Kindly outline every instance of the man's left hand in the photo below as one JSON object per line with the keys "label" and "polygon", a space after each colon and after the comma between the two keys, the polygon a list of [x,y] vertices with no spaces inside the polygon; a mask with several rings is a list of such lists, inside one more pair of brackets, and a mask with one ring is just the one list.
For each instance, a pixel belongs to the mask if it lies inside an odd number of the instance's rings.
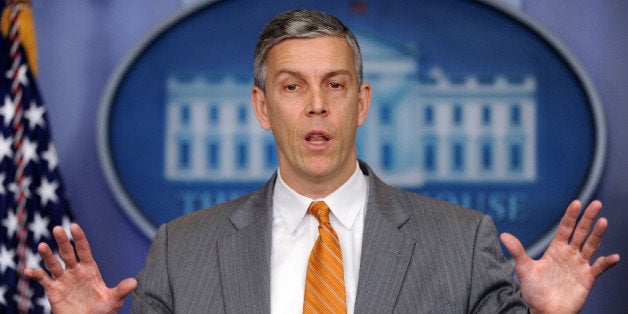
{"label": "man's left hand", "polygon": [[601,218],[594,223],[596,217],[603,205],[598,201],[593,201],[587,207],[581,219],[577,220],[582,207],[581,202],[576,200],[569,205],[558,227],[557,233],[540,260],[534,260],[527,255],[524,248],[519,240],[511,234],[503,233],[500,238],[514,259],[516,272],[521,282],[523,298],[529,304],[531,313],[576,313],[581,310],[598,276],[619,262],[620,258],[618,254],[598,257],[592,265],[590,262],[600,246],[601,240],[607,228],[607,222],[606,218]]}

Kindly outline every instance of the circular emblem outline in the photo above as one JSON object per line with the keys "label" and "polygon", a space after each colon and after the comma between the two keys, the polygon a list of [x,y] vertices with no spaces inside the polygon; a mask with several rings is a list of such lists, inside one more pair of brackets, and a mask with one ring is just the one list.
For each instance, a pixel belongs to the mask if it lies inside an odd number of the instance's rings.
{"label": "circular emblem outline", "polygon": [[[152,43],[170,29],[192,15],[214,4],[219,1],[209,1],[192,6],[182,11],[166,21],[140,42],[136,46],[116,69],[110,78],[102,97],[99,108],[97,128],[97,144],[100,164],[107,183],[117,202],[125,213],[138,228],[150,239],[154,236],[157,227],[145,216],[124,188],[114,163],[110,149],[109,128],[110,115],[113,102],[121,82],[135,62]],[[566,63],[582,86],[588,100],[592,115],[595,131],[594,147],[593,156],[585,182],[579,192],[578,197],[582,202],[588,202],[600,180],[603,171],[606,152],[607,138],[606,123],[598,94],[592,81],[578,60],[561,41],[545,28],[522,13],[491,0],[483,0],[479,2],[507,16],[524,26],[547,43]],[[543,251],[555,233],[558,223],[553,228],[526,248],[529,255],[535,255]]]}

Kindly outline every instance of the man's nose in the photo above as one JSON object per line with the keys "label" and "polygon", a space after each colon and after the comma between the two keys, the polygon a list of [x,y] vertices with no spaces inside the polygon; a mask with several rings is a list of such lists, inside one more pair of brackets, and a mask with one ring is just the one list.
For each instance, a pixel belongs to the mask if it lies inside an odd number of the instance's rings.
{"label": "man's nose", "polygon": [[329,110],[328,106],[328,102],[322,91],[318,90],[314,90],[311,94],[308,107],[308,115],[324,115],[328,114]]}

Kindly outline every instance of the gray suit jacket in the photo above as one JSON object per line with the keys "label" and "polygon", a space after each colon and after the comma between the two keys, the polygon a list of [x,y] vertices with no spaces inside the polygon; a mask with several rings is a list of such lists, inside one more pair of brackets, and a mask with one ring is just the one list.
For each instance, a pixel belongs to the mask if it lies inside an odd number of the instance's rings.
{"label": "gray suit jacket", "polygon": [[[511,266],[503,256],[497,238],[495,226],[489,217],[478,212],[389,186],[376,177],[368,166],[361,162],[360,167],[369,178],[369,195],[366,212],[355,313],[477,313],[528,312],[517,285],[513,280]],[[270,309],[270,270],[272,194],[275,180],[274,175],[262,188],[241,198],[181,217],[159,228],[146,261],[146,267],[138,276],[139,285],[135,291],[132,313],[268,313]]]}

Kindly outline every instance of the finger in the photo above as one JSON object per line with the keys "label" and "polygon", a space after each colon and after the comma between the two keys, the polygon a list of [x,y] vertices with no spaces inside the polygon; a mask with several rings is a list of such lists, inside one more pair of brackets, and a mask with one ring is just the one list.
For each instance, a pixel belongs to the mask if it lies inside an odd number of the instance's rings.
{"label": "finger", "polygon": [[580,249],[589,234],[592,225],[594,220],[598,214],[602,207],[602,203],[596,200],[588,205],[583,214],[575,229],[571,240],[570,245],[575,248]]}
{"label": "finger", "polygon": [[579,213],[581,209],[581,204],[579,200],[575,200],[570,203],[565,212],[559,224],[558,229],[556,235],[552,241],[552,243],[557,242],[562,242],[568,244],[571,237],[573,233]]}
{"label": "finger", "polygon": [[38,251],[43,260],[46,267],[53,277],[58,278],[62,276],[64,271],[63,267],[60,262],[46,243],[40,243],[38,246]]}
{"label": "finger", "polygon": [[500,236],[501,241],[507,249],[514,260],[516,265],[522,266],[531,260],[531,259],[527,254],[522,244],[516,237],[511,234],[507,233],[502,233]]}
{"label": "finger", "polygon": [[88,241],[81,227],[78,224],[74,223],[70,226],[70,230],[74,241],[76,252],[80,261],[84,263],[91,263],[94,261],[93,258]]}
{"label": "finger", "polygon": [[589,237],[586,241],[582,249],[582,257],[588,261],[592,258],[599,248],[601,244],[601,241],[607,228],[608,224],[606,218],[600,218],[595,225],[593,231]]}
{"label": "finger", "polygon": [[24,275],[30,279],[36,281],[45,288],[47,288],[52,282],[52,280],[48,274],[42,269],[25,269],[24,271]]}
{"label": "finger", "polygon": [[68,236],[63,228],[59,226],[53,227],[53,234],[59,247],[59,254],[68,268],[73,268],[77,263],[76,254],[75,256],[74,248],[70,242]]}
{"label": "finger", "polygon": [[592,266],[591,270],[592,274],[595,278],[599,277],[602,273],[614,266],[620,261],[620,257],[619,254],[611,254],[613,255],[599,257]]}
{"label": "finger", "polygon": [[118,286],[114,287],[114,297],[117,299],[122,300],[126,298],[137,286],[137,280],[133,278],[127,278],[119,283]]}

